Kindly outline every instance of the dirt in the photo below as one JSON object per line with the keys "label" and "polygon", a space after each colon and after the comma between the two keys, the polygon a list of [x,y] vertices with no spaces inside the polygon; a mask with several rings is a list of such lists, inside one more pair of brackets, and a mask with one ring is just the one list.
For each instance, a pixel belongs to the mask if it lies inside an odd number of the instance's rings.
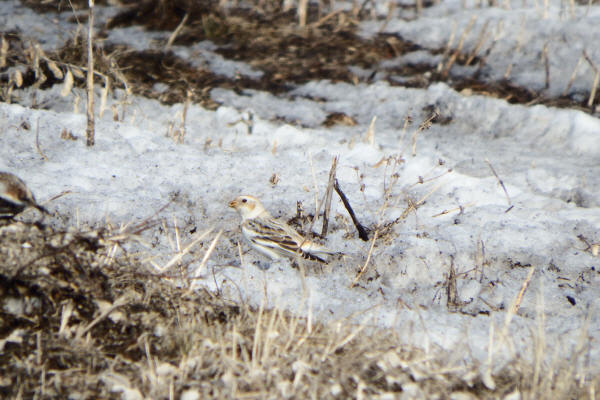
{"label": "dirt", "polygon": [[[105,24],[104,28],[97,33],[98,41],[95,48],[96,66],[98,72],[111,79],[112,86],[131,89],[133,93],[157,99],[166,104],[182,103],[188,99],[209,109],[215,109],[219,104],[210,99],[210,91],[217,87],[235,90],[238,94],[249,88],[283,95],[297,85],[313,80],[327,80],[352,83],[369,82],[379,72],[391,85],[424,88],[436,82],[445,82],[457,90],[499,98],[518,104],[543,104],[556,107],[574,108],[591,113],[595,111],[586,105],[589,94],[582,94],[577,101],[569,96],[551,98],[542,93],[520,87],[509,81],[488,82],[479,75],[485,64],[485,57],[461,53],[454,54],[446,49],[424,49],[398,35],[380,34],[370,39],[361,38],[356,30],[359,19],[370,18],[370,2],[362,2],[362,7],[351,11],[330,13],[328,7],[312,4],[308,9],[306,26],[299,26],[295,7],[284,11],[279,1],[260,1],[253,7],[238,7],[220,8],[217,1],[163,0],[148,0],[140,2],[125,1],[120,12]],[[186,46],[208,39],[217,46],[216,52],[229,60],[242,61],[263,74],[257,80],[241,74],[233,78],[215,74],[206,68],[195,67],[166,48],[153,50],[137,51],[125,46],[103,45],[102,40],[110,29],[137,25],[149,30],[175,32],[181,24],[172,44]],[[454,76],[451,67],[440,69],[437,65],[419,64],[408,64],[398,68],[380,69],[380,62],[417,50],[425,50],[434,55],[445,54],[442,66],[449,66],[448,60],[455,56],[453,64],[478,66],[469,78]],[[24,87],[37,84],[42,88],[62,82],[62,78],[55,78],[48,70],[45,59],[40,62],[43,74],[35,73],[34,57],[23,58],[22,45],[13,45],[15,32],[7,33],[12,42],[8,66],[17,65],[26,66]],[[85,40],[83,32],[80,37],[65,44],[62,49],[48,55],[65,73],[70,65],[81,66],[84,72],[87,58],[83,51]],[[63,10],[63,1],[53,1],[39,6],[39,2],[24,2],[40,12]],[[366,77],[357,77],[350,67],[359,67],[372,73]],[[157,92],[154,85],[159,82],[168,85],[168,90]],[[83,76],[75,76],[75,85],[83,87],[85,80]],[[8,84],[8,77],[0,75],[0,81]],[[600,103],[600,92],[593,103]],[[85,6],[78,4],[78,9],[84,10]],[[85,12],[80,12],[81,17],[85,20]],[[47,79],[40,83],[40,75]]]}

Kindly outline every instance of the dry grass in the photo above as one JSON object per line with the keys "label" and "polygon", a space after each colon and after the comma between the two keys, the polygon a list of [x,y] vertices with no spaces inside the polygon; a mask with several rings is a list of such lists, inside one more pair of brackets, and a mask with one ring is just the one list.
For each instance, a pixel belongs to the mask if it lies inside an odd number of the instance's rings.
{"label": "dry grass", "polygon": [[[237,7],[234,2],[149,0],[142,2],[126,2],[119,13],[98,30],[94,44],[95,76],[104,82],[105,93],[117,87],[170,104],[183,103],[188,99],[211,110],[219,106],[210,97],[210,89],[219,87],[236,90],[253,89],[282,93],[303,82],[322,79],[355,83],[372,79],[357,77],[349,67],[356,66],[385,76],[390,85],[398,85],[396,78],[402,76],[402,86],[425,87],[442,80],[457,90],[502,98],[512,103],[537,104],[575,108],[594,113],[594,107],[600,100],[600,93],[594,90],[599,73],[590,77],[591,87],[586,101],[576,100],[567,88],[562,96],[552,97],[516,85],[508,79],[512,66],[507,66],[506,79],[494,82],[483,79],[480,73],[496,43],[485,24],[478,32],[473,32],[471,23],[458,32],[456,44],[452,38],[444,48],[425,49],[396,35],[382,33],[367,41],[355,33],[360,19],[371,18],[372,2],[361,2],[362,6],[348,11],[331,10],[327,2],[309,3],[304,11],[298,13],[297,3],[291,2],[291,7],[284,9],[279,1],[256,1],[252,8]],[[0,82],[4,83],[0,98],[10,102],[15,89],[32,86],[43,88],[63,83],[66,88],[85,85],[86,57],[84,50],[86,37],[75,36],[54,53],[44,54],[27,38],[22,39],[19,32],[2,32],[3,42],[0,48]],[[208,69],[191,65],[188,61],[177,56],[170,50],[174,45],[185,46],[207,39],[216,45],[216,52],[227,59],[241,61],[264,74],[258,79],[241,74],[235,77],[222,76]],[[138,51],[126,46],[105,44],[102,40],[111,28],[140,25],[149,30],[170,31],[171,35],[164,45],[151,50]],[[444,55],[439,65],[413,64],[382,68],[381,62],[417,50]],[[64,10],[64,1],[57,0],[38,7],[34,2],[25,2],[37,11]],[[471,77],[454,76],[454,65],[478,65]],[[87,19],[84,1],[74,3],[77,22],[83,25]],[[468,51],[463,49],[466,36],[477,35],[475,49]],[[169,90],[157,92],[154,85],[158,82],[166,84]],[[545,54],[546,66],[551,54]],[[299,23],[301,15],[305,26]]]}
{"label": "dry grass", "polygon": [[393,398],[447,398],[460,395],[478,398],[501,398],[509,394],[519,394],[524,398],[593,398],[599,379],[588,381],[577,366],[582,354],[548,365],[542,361],[547,350],[542,333],[536,333],[534,365],[517,358],[500,371],[481,373],[481,366],[464,362],[461,354],[450,354],[432,346],[428,351],[402,345],[401,334],[342,321],[328,325],[309,323],[303,317],[290,315],[282,310],[269,310],[234,303],[204,290],[192,291],[175,287],[134,260],[123,257],[109,257],[115,244],[105,232],[56,231],[44,225],[17,222],[0,227],[0,377],[0,393],[3,398],[51,398],[73,396],[84,398],[113,398],[121,393],[122,398],[178,398],[185,392],[207,398]]}

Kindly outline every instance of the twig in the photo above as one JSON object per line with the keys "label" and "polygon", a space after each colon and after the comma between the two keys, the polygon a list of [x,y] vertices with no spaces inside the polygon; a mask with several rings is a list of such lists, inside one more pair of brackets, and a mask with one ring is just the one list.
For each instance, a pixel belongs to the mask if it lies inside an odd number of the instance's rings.
{"label": "twig", "polygon": [[432,218],[433,218],[448,214],[452,212],[459,211],[460,215],[461,214],[463,213],[465,208],[468,207],[472,206],[476,204],[475,202],[471,202],[463,206],[463,205],[450,209],[445,209],[442,211],[432,216]]}
{"label": "twig", "polygon": [[189,17],[189,12],[184,15],[184,16],[182,20],[170,36],[168,40],[164,50],[166,51],[170,50],[171,47],[174,41],[179,34],[183,28]]}
{"label": "twig", "polygon": [[388,2],[388,8],[385,20],[381,27],[378,29],[378,33],[382,33],[385,29],[393,17],[394,12],[396,7],[396,3],[392,1]]}
{"label": "twig", "polygon": [[434,111],[430,116],[429,118],[419,125],[419,126],[415,131],[412,136],[412,156],[416,156],[416,150],[417,138],[418,134],[422,131],[430,128],[432,124],[432,121],[440,115],[437,111]]}
{"label": "twig", "polygon": [[377,119],[377,116],[373,116],[373,117],[368,128],[367,133],[365,139],[366,143],[370,144],[371,146],[374,144],[375,132],[375,123]]}
{"label": "twig", "polygon": [[298,22],[300,27],[306,27],[307,17],[308,0],[299,0],[298,7],[297,6]]}
{"label": "twig", "polygon": [[360,224],[347,198],[340,188],[339,183],[337,179],[335,179],[334,189],[335,189],[337,193],[340,197],[345,207],[349,213],[355,226],[357,229],[360,238],[364,241],[368,241],[368,234],[364,227]]}
{"label": "twig", "polygon": [[581,234],[576,237],[580,240],[587,246],[584,250],[585,252],[589,251],[593,256],[597,257],[599,253],[600,247],[600,243],[591,243],[587,240],[583,234]]}
{"label": "twig", "polygon": [[472,16],[467,26],[463,32],[459,40],[458,44],[456,48],[450,57],[446,65],[441,72],[442,77],[447,77],[448,73],[455,62],[458,56],[462,50],[466,37],[472,29],[477,19],[477,16]]}
{"label": "twig", "polygon": [[105,318],[116,309],[123,306],[129,302],[131,295],[127,294],[119,298],[114,302],[112,306],[105,310],[96,318],[84,328],[78,330],[75,336],[76,340],[80,339],[96,325]]}
{"label": "twig", "polygon": [[87,117],[86,140],[87,146],[93,146],[95,141],[94,105],[94,76],[93,72],[94,68],[93,51],[93,27],[94,21],[93,16],[94,0],[88,0],[89,8],[88,25],[87,56],[88,54],[87,70]]}
{"label": "twig", "polygon": [[584,59],[585,59],[583,55],[581,55],[577,63],[574,68],[568,83],[565,89],[561,95],[565,97],[568,93],[576,77],[578,68],[579,68]]}
{"label": "twig", "polygon": [[313,181],[315,196],[315,213],[313,217],[309,226],[308,232],[312,232],[313,227],[320,213],[320,210],[323,202],[319,201],[318,185],[317,184],[316,175],[312,159],[312,154],[309,153],[309,159]]}
{"label": "twig", "polygon": [[103,116],[106,106],[107,99],[110,87],[110,79],[107,75],[104,80],[104,86],[102,90],[101,95],[99,111],[99,116],[101,120]]}
{"label": "twig", "polygon": [[488,26],[490,21],[486,21],[483,26],[479,34],[479,38],[475,46],[468,57],[465,63],[466,67],[467,65],[468,67],[475,58],[487,40],[489,35],[487,33]]}
{"label": "twig", "polygon": [[598,84],[600,80],[600,70],[596,65],[591,59],[585,50],[584,49],[583,54],[583,55],[586,60],[594,71],[595,75],[592,87],[590,92],[590,96],[588,100],[587,106],[591,108],[593,105]]}
{"label": "twig", "polygon": [[544,64],[545,72],[545,89],[548,89],[550,86],[550,70],[548,52],[548,41],[544,46],[542,52],[541,57]]}
{"label": "twig", "polygon": [[503,189],[507,199],[509,206],[509,208],[504,212],[506,213],[508,212],[514,207],[508,193],[506,188],[503,182],[499,177],[495,170],[488,159],[486,157],[485,161],[497,179],[499,183]]}
{"label": "twig", "polygon": [[506,315],[505,322],[503,329],[503,333],[506,338],[507,331],[511,321],[514,316],[518,311],[522,302],[524,294],[528,287],[533,275],[535,271],[535,267],[531,267],[529,272],[527,276],[523,282],[520,290],[514,302],[511,306]]}
{"label": "twig", "polygon": [[405,209],[400,217],[399,217],[394,221],[391,223],[393,224],[397,222],[402,219],[406,218],[411,211],[413,210],[417,210],[419,206],[420,206],[425,203],[426,199],[434,193],[442,186],[443,182],[442,182],[437,185],[420,199],[416,202],[412,201],[409,202],[409,206]]}
{"label": "twig", "polygon": [[351,288],[355,287],[357,282],[364,273],[365,272],[370,261],[371,256],[373,251],[375,242],[378,236],[378,230],[376,230],[373,236],[372,240],[367,257],[367,258],[363,266],[360,271],[355,278],[350,286],[350,288]]}
{"label": "twig", "polygon": [[39,118],[37,119],[36,136],[35,141],[37,152],[41,155],[44,160],[45,161],[49,161],[49,159],[43,152],[40,147],[39,142]]}
{"label": "twig", "polygon": [[192,91],[188,89],[186,95],[186,99],[181,117],[181,125],[180,129],[175,131],[174,138],[176,142],[182,144],[184,140],[186,133],[186,122],[188,109],[191,102],[192,95]]}
{"label": "twig", "polygon": [[[166,209],[174,200],[171,200],[154,212],[154,214],[146,218],[139,223],[131,227],[125,226],[121,230],[122,234],[127,235],[136,235],[156,225],[159,222],[153,222],[152,219],[156,217],[160,213]],[[65,194],[70,193],[70,191],[61,193],[60,195],[54,197],[47,201],[51,201]],[[112,237],[109,239],[113,239]]]}
{"label": "twig", "polygon": [[[183,249],[184,250],[178,252],[174,257],[172,257],[170,261],[162,267],[158,269],[161,272],[169,270],[175,264],[180,262],[183,257],[198,243],[205,237],[212,232],[213,228],[211,228],[204,232],[200,235]],[[217,239],[220,235],[220,231],[217,237]]]}
{"label": "twig", "polygon": [[[524,41],[525,31],[525,19],[523,19],[521,25],[520,32],[517,41],[517,43],[512,53],[516,55],[520,52]],[[511,61],[509,65],[507,67],[504,74],[504,79],[508,80],[513,67],[514,63]]]}
{"label": "twig", "polygon": [[65,195],[72,193],[72,191],[71,190],[67,190],[58,194],[43,202],[41,202],[41,205],[44,205],[57,199]]}
{"label": "twig", "polygon": [[324,209],[323,224],[321,233],[321,237],[324,239],[327,233],[330,210],[334,183],[336,175],[336,170],[337,166],[338,156],[334,156],[331,167],[327,189],[325,195],[325,202]]}
{"label": "twig", "polygon": [[457,276],[456,271],[454,267],[454,259],[451,255],[451,261],[449,269],[449,274],[447,280],[447,308],[452,310],[450,311],[455,311],[460,304],[458,293],[457,284]]}
{"label": "twig", "polygon": [[199,271],[201,271],[205,266],[210,256],[214,250],[219,239],[223,232],[222,228],[217,234],[211,243],[204,256],[200,264],[196,270],[196,276],[199,276]]}
{"label": "twig", "polygon": [[317,28],[335,16],[336,16],[342,12],[343,12],[343,9],[339,9],[328,13],[328,14],[317,21],[309,25],[313,28]]}

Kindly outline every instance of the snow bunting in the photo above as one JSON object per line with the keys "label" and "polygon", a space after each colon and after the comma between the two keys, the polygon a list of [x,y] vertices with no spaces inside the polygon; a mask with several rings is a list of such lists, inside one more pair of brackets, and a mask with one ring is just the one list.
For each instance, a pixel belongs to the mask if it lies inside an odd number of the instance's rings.
{"label": "snow bunting", "polygon": [[49,213],[46,209],[37,203],[32,193],[27,187],[23,181],[13,174],[5,172],[0,172],[0,219],[10,219],[24,210],[28,207],[34,207],[45,213]]}
{"label": "snow bunting", "polygon": [[277,260],[284,256],[291,258],[299,256],[311,260],[326,263],[324,257],[336,254],[328,249],[304,238],[286,223],[271,216],[258,199],[252,196],[244,195],[238,197],[230,202],[229,207],[236,209],[242,218],[241,228],[243,235],[255,249],[272,260]]}

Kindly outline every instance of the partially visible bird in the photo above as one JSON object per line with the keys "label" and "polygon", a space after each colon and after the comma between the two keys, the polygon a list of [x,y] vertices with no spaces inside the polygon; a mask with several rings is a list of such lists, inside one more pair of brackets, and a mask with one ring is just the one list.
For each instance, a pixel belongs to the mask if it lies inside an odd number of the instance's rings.
{"label": "partially visible bird", "polygon": [[22,180],[13,174],[6,172],[0,172],[0,219],[11,219],[15,216],[29,207],[32,207],[36,208],[42,212],[49,214],[47,210],[36,202],[35,197]]}
{"label": "partially visible bird", "polygon": [[229,207],[236,209],[242,218],[241,228],[243,235],[255,249],[272,260],[278,260],[283,256],[291,258],[300,257],[311,260],[326,263],[325,257],[336,254],[330,250],[303,237],[286,223],[271,216],[256,197],[246,195],[242,195],[231,201]]}

